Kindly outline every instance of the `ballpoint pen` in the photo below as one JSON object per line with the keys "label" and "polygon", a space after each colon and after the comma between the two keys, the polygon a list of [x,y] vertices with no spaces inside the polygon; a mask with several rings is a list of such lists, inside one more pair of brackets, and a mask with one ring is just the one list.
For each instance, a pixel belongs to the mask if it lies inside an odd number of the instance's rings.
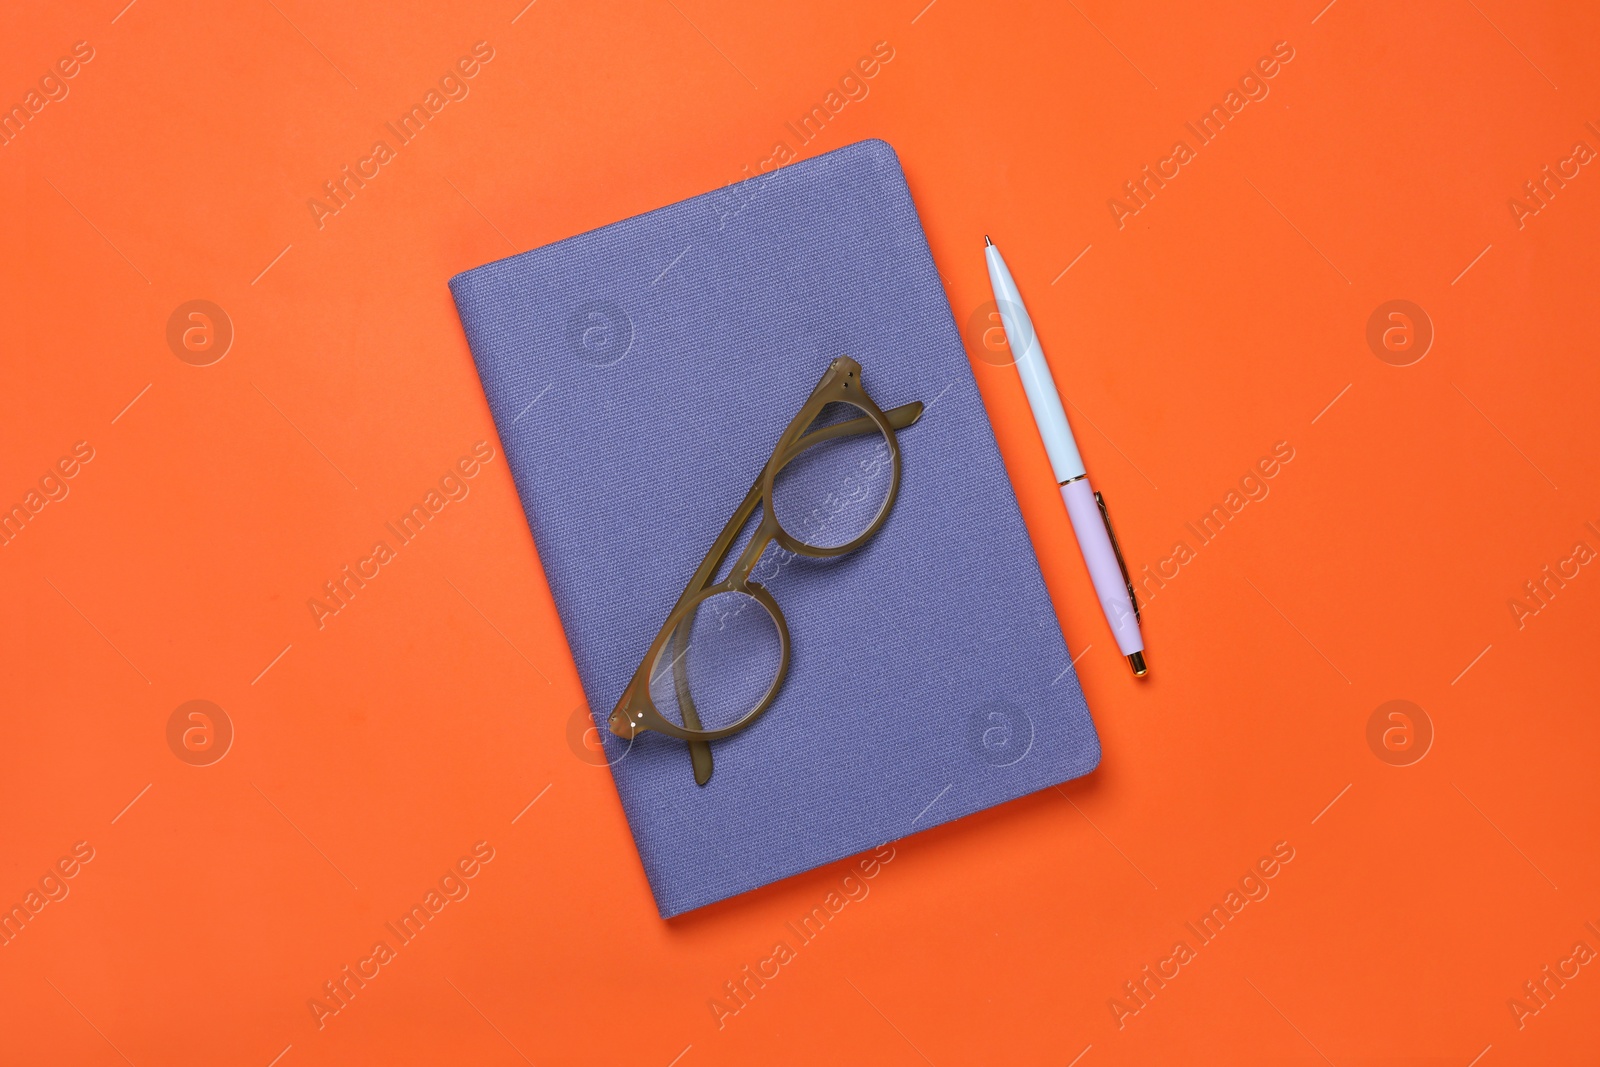
{"label": "ballpoint pen", "polygon": [[1019,291],[998,249],[986,234],[986,262],[1001,321],[1037,425],[1100,604],[1118,644],[1136,676],[1142,677],[1147,673],[1135,591],[1113,533],[1102,496],[1092,490],[1060,398]]}

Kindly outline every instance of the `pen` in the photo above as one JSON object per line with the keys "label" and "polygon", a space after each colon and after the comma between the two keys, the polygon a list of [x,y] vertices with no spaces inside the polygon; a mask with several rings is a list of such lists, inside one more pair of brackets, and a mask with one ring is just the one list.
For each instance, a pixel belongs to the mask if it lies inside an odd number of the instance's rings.
{"label": "pen", "polygon": [[1020,293],[999,251],[986,234],[985,255],[995,300],[1024,388],[1100,604],[1115,637],[1135,676],[1142,677],[1147,673],[1135,591],[1113,533],[1102,496],[1092,490],[1061,401]]}

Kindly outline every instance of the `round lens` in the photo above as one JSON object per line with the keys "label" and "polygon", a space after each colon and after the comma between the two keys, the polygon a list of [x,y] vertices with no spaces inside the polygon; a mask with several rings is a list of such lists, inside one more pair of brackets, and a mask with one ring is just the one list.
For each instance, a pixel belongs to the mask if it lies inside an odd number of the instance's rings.
{"label": "round lens", "polygon": [[772,507],[776,520],[788,535],[804,545],[827,551],[851,543],[872,527],[882,513],[893,483],[893,460],[887,436],[863,409],[845,401],[826,404],[798,443],[805,446],[806,436],[846,425],[850,428],[803,448],[778,472],[774,480]]}
{"label": "round lens", "polygon": [[721,592],[700,601],[673,632],[651,666],[650,693],[657,710],[669,721],[685,729],[711,731],[733,726],[756,709],[776,680],[781,660],[781,645],[777,623],[762,602],[745,593]]}

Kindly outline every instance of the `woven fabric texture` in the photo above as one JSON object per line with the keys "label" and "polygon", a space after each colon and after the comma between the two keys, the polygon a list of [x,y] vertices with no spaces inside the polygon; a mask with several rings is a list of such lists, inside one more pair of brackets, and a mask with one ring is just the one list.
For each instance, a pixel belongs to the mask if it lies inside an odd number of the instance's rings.
{"label": "woven fabric texture", "polygon": [[793,638],[793,661],[777,702],[753,727],[713,746],[717,769],[707,788],[695,785],[685,745],[651,732],[630,745],[602,730],[617,789],[662,917],[676,915],[1089,772],[1099,763],[1100,746],[897,157],[885,142],[868,141],[458,275],[450,285],[591,710],[602,724],[693,569],[758,473],[777,438],[832,358],[845,353],[861,362],[866,389],[885,410],[917,398],[929,405],[920,422],[899,434],[904,474],[897,505],[876,537],[853,555],[818,562],[769,549],[756,573],[780,603]]}

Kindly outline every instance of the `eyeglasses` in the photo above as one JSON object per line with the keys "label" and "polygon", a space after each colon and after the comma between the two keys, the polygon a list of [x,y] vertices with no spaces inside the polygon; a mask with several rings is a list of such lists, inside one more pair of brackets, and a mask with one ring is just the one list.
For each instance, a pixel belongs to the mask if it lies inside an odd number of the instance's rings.
{"label": "eyeglasses", "polygon": [[[861,547],[883,527],[897,497],[903,467],[896,432],[916,423],[924,408],[919,400],[883,412],[864,390],[859,363],[846,356],[834,360],[779,439],[753,485],[705,555],[656,636],[607,721],[611,733],[631,741],[637,734],[651,730],[688,742],[696,783],[706,786],[714,770],[709,742],[733,736],[754,724],[775,701],[790,663],[790,635],[781,610],[764,583],[751,579],[768,546],[775,540],[783,551],[775,554],[778,569],[800,556],[821,559],[840,557]],[[758,507],[763,514],[744,548],[719,581],[717,577]]]}

